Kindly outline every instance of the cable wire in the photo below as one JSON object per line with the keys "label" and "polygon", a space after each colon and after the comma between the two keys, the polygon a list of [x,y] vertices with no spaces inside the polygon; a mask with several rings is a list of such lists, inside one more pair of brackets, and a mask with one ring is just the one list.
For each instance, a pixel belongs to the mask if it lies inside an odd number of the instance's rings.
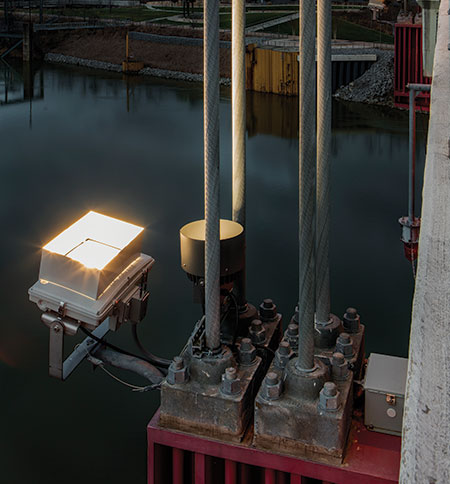
{"label": "cable wire", "polygon": [[97,366],[112,378],[123,385],[128,387],[132,389],[132,391],[139,392],[145,392],[151,390],[160,389],[160,384],[156,384],[145,386],[138,386],[127,382],[121,379],[105,368],[103,363],[99,365],[97,365]]}
{"label": "cable wire", "polygon": [[[133,357],[145,361],[150,364],[154,365],[154,363],[148,359],[144,357],[139,356],[133,353],[127,351],[110,343],[102,338],[99,338],[96,336],[91,332],[82,326],[80,326],[81,331],[83,332],[89,337],[93,339],[97,342],[102,344],[105,346],[125,355]],[[165,368],[158,368],[161,370],[165,370]]]}
{"label": "cable wire", "polygon": [[148,358],[149,362],[161,368],[168,368],[172,361],[155,355],[146,349],[142,344],[139,338],[137,331],[137,324],[133,323],[131,326],[134,341],[142,353]]}

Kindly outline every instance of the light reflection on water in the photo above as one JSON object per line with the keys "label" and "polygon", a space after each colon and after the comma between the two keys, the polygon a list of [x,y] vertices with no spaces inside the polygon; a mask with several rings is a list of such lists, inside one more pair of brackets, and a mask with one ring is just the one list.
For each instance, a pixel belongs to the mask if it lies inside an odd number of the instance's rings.
{"label": "light reflection on water", "polygon": [[[2,311],[0,317],[0,371],[2,431],[0,449],[3,483],[145,482],[145,426],[158,405],[158,395],[133,393],[83,364],[65,384],[47,378],[47,330],[39,321],[39,310],[27,300],[27,290],[38,276],[39,248],[89,209],[99,211],[147,227],[143,250],[157,260],[150,277],[151,300],[147,316],[140,329],[144,341],[153,351],[169,358],[182,347],[201,311],[191,301],[191,286],[179,266],[178,228],[203,215],[202,86],[145,79],[125,81],[120,76],[47,66],[34,76],[34,99],[32,105],[16,84],[14,103],[0,106],[1,217],[3,238],[0,256]],[[407,114],[377,108],[334,103],[333,122],[332,233],[331,248],[332,310],[341,316],[349,304],[358,307],[367,329],[367,350],[406,356],[412,285],[411,270],[403,256],[397,219],[407,211]],[[257,305],[263,297],[272,297],[288,321],[296,301],[297,283],[297,99],[249,93],[247,119],[248,135],[248,298]],[[223,218],[231,216],[231,126],[229,89],[221,90],[221,202]],[[423,171],[424,120],[419,120],[418,173]],[[116,343],[133,348],[127,327],[112,337]],[[67,348],[76,342],[68,339]]]}

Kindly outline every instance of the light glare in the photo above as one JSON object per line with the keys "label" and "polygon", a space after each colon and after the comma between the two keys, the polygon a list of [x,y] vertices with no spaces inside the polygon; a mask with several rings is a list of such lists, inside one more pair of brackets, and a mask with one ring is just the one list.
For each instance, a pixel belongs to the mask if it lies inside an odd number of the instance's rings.
{"label": "light glare", "polygon": [[99,270],[103,269],[113,258],[142,232],[143,228],[120,220],[91,211],[76,222],[43,247],[45,250],[65,256],[79,262],[88,268],[95,268]]}

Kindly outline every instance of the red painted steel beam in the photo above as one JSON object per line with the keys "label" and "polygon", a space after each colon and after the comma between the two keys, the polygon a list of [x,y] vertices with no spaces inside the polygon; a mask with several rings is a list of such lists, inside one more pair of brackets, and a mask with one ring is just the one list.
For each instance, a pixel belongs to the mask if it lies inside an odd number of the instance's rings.
{"label": "red painted steel beam", "polygon": [[177,448],[172,448],[172,471],[173,475],[172,480],[173,484],[183,484],[184,480],[184,451]]}
{"label": "red painted steel beam", "polygon": [[225,462],[225,484],[236,484],[237,482],[237,463],[234,461],[226,459]]}
{"label": "red painted steel beam", "polygon": [[[148,427],[149,453],[155,443],[172,448],[182,449],[195,453],[195,484],[207,484],[206,477],[208,473],[205,464],[205,455],[232,461],[265,469],[269,466],[273,470],[287,473],[296,476],[303,476],[331,482],[335,484],[392,484],[397,483],[398,479],[400,456],[400,437],[392,436],[369,431],[361,424],[354,424],[346,457],[342,466],[334,466],[312,462],[289,456],[274,454],[251,447],[251,436],[244,440],[244,444],[235,444],[217,441],[200,436],[190,435],[159,427],[159,410],[154,416]],[[149,454],[149,477],[158,464]],[[150,478],[149,483],[153,484]]]}

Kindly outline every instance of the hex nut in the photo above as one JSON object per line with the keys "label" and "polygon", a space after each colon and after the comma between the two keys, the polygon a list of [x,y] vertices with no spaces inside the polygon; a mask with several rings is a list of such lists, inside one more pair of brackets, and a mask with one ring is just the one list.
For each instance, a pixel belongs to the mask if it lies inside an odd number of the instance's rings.
{"label": "hex nut", "polygon": [[271,321],[275,319],[277,315],[277,308],[272,299],[264,299],[262,303],[260,304],[259,308],[259,312],[260,316],[263,321]]}
{"label": "hex nut", "polygon": [[350,373],[348,367],[348,363],[343,354],[338,352],[335,352],[332,357],[331,364],[332,362],[332,373],[333,379],[341,381],[347,379]]}
{"label": "hex nut", "polygon": [[292,349],[295,350],[298,348],[298,332],[299,328],[298,324],[291,322],[288,326],[286,331],[285,334],[285,338],[289,343]]}
{"label": "hex nut", "polygon": [[345,358],[349,359],[353,357],[354,353],[353,347],[352,340],[349,334],[347,333],[341,333],[337,339],[336,344],[336,352],[341,353],[343,354]]}
{"label": "hex nut", "polygon": [[359,331],[360,327],[360,317],[355,308],[349,307],[346,311],[343,317],[343,325],[345,330],[349,333],[356,333]]}
{"label": "hex nut", "polygon": [[167,382],[172,385],[186,383],[189,378],[188,370],[184,363],[183,359],[177,355],[173,360],[169,367],[167,377]]}
{"label": "hex nut", "polygon": [[256,360],[256,356],[257,352],[255,347],[252,343],[250,338],[243,338],[240,345],[239,350],[239,360],[242,365],[249,365],[253,364]]}
{"label": "hex nut", "polygon": [[229,395],[234,395],[240,392],[241,388],[240,380],[237,375],[237,370],[233,367],[228,367],[222,375],[222,380],[221,389],[224,394]]}
{"label": "hex nut", "polygon": [[260,344],[265,342],[266,338],[266,332],[265,328],[263,324],[260,320],[256,319],[252,321],[250,326],[249,331],[250,338],[254,345],[255,344]]}
{"label": "hex nut", "polygon": [[340,393],[337,389],[336,383],[331,382],[326,382],[320,392],[319,397],[319,409],[332,412],[338,410],[340,406]]}
{"label": "hex nut", "polygon": [[263,397],[269,400],[275,400],[279,399],[282,393],[282,381],[279,376],[276,372],[269,372],[263,381],[262,388],[262,393]]}
{"label": "hex nut", "polygon": [[293,352],[290,346],[289,342],[284,340],[280,344],[276,352],[275,353],[274,364],[277,368],[284,369],[291,358],[293,354]]}

